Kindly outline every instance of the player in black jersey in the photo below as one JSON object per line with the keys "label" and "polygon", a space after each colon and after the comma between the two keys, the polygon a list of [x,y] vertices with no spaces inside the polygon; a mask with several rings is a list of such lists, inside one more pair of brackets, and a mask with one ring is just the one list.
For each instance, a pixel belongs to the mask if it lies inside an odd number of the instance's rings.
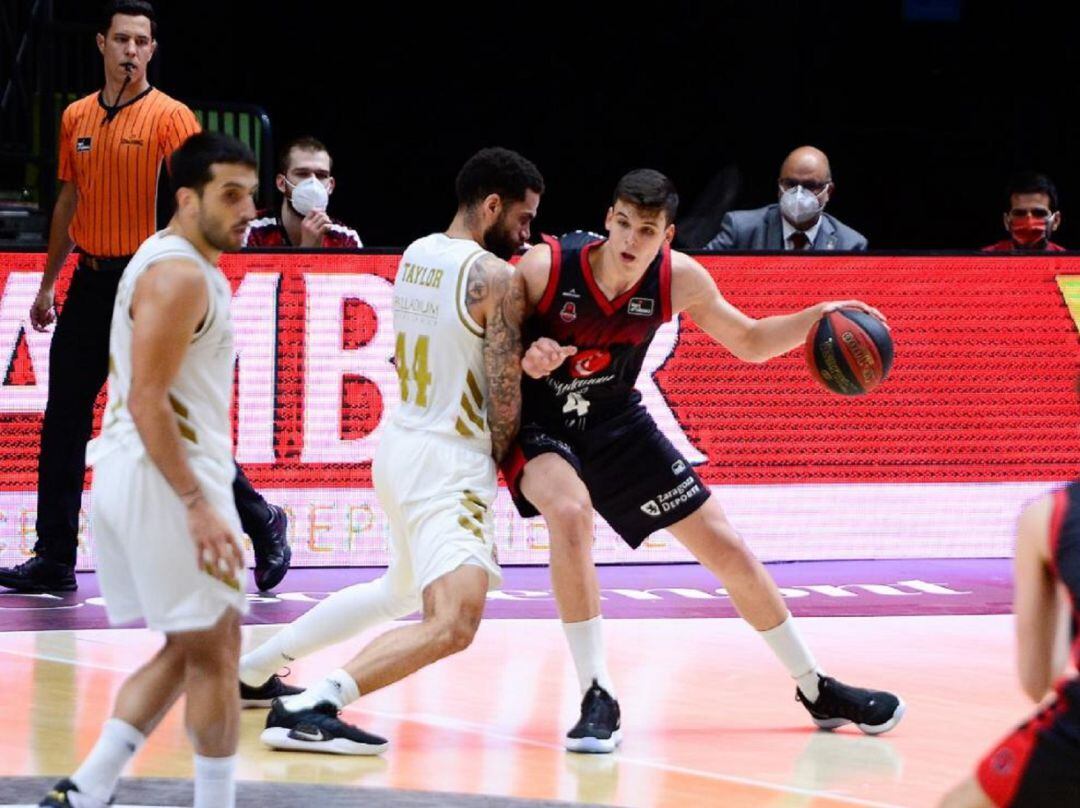
{"label": "player in black jersey", "polygon": [[526,325],[524,369],[522,425],[515,450],[503,464],[504,474],[522,516],[544,515],[550,533],[553,588],[583,693],[581,720],[567,735],[566,747],[575,752],[611,752],[621,740],[619,710],[604,657],[598,585],[591,557],[594,507],[634,549],[652,532],[666,528],[722,581],[739,613],[757,629],[797,682],[797,696],[819,726],[830,729],[851,722],[870,735],[890,730],[902,717],[905,705],[893,694],[850,687],[824,675],[801,638],[773,580],[726,519],[722,509],[690,465],[661,433],[633,389],[650,341],[662,323],[685,311],[699,327],[744,361],[762,362],[796,348],[821,315],[841,307],[855,307],[883,320],[880,313],[860,301],[825,302],[793,314],[754,320],[723,299],[707,270],[691,257],[670,250],[678,199],[671,181],[657,171],[638,169],[621,178],[606,218],[607,240],[578,233],[534,247],[520,262],[533,312]]}
{"label": "player in black jersey", "polygon": [[[1070,633],[1063,612],[1071,606],[1072,626],[1080,614],[1080,481],[1034,502],[1023,511],[1018,526],[1014,565],[1014,604],[1020,680],[1024,690],[1040,708],[1036,714],[990,750],[977,767],[976,773],[944,797],[941,808],[990,808],[996,806],[1015,808],[1042,808],[1046,806],[1080,806],[1080,676],[1060,678],[1067,664]],[[1080,642],[1072,644],[1073,666],[1080,666]],[[1058,594],[1062,586],[1068,594],[1069,604],[1062,604]],[[1044,701],[1053,692],[1052,700]]]}

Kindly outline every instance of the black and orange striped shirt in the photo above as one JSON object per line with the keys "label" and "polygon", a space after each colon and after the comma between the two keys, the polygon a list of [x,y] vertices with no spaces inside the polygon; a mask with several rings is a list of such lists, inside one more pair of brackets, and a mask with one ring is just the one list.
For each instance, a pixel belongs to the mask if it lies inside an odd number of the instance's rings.
{"label": "black and orange striped shirt", "polygon": [[61,125],[58,178],[75,184],[78,199],[69,234],[78,247],[90,255],[114,257],[132,255],[144,240],[155,233],[158,180],[161,164],[191,135],[200,131],[199,123],[189,108],[153,87],[121,106],[112,121],[106,122],[108,111],[98,91],[74,102],[64,110]]}

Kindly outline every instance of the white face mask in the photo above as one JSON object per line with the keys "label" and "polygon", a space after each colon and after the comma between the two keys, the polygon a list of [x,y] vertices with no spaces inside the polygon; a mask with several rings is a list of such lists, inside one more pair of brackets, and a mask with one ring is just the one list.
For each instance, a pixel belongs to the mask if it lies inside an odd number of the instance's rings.
{"label": "white face mask", "polygon": [[820,214],[824,206],[818,196],[808,191],[800,185],[783,192],[780,199],[780,206],[782,214],[788,221],[797,226],[811,221]]}
{"label": "white face mask", "polygon": [[314,210],[326,211],[328,205],[329,193],[321,181],[312,176],[305,179],[299,183],[294,185],[286,179],[286,183],[291,189],[290,201],[293,207],[300,215],[305,217]]}

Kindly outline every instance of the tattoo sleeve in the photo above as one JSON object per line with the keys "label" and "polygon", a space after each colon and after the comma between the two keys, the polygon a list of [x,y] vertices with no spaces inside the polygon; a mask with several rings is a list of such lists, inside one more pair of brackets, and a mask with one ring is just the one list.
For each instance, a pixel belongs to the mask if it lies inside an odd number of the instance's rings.
{"label": "tattoo sleeve", "polygon": [[[491,297],[488,301],[483,350],[483,356],[488,388],[488,418],[492,439],[492,452],[497,462],[503,459],[518,431],[521,407],[521,374],[522,342],[521,331],[525,308],[525,288],[521,274],[504,262],[486,256],[476,264],[484,264],[487,270],[484,283],[476,285]],[[468,290],[471,302],[473,291],[473,277],[470,273]]]}

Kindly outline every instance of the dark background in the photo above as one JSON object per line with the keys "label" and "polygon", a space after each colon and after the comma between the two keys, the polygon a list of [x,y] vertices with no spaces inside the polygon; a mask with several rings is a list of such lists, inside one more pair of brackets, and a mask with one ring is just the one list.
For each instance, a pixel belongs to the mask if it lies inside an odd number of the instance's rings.
{"label": "dark background", "polygon": [[[972,0],[865,0],[858,2],[755,0],[748,2],[469,5],[431,7],[412,3],[238,3],[193,1],[158,3],[160,29],[155,84],[183,100],[247,101],[270,112],[276,143],[311,132],[330,146],[338,184],[330,213],[356,227],[367,245],[401,245],[448,222],[453,210],[452,179],[461,162],[479,146],[498,144],[518,149],[535,161],[549,182],[537,226],[548,232],[600,227],[612,187],[622,172],[645,165],[671,175],[683,195],[683,235],[706,234],[727,208],[756,207],[774,201],[779,164],[789,149],[808,142],[830,154],[837,190],[827,210],[866,235],[876,249],[961,249],[978,247],[1002,237],[1003,190],[1012,171],[1031,168],[1047,172],[1060,186],[1064,223],[1058,241],[1080,248],[1080,130],[1075,115],[1077,78],[1076,20],[1055,3],[1002,4]],[[98,3],[56,2],[58,17],[94,19]],[[100,60],[85,67],[90,88],[100,81]]]}

